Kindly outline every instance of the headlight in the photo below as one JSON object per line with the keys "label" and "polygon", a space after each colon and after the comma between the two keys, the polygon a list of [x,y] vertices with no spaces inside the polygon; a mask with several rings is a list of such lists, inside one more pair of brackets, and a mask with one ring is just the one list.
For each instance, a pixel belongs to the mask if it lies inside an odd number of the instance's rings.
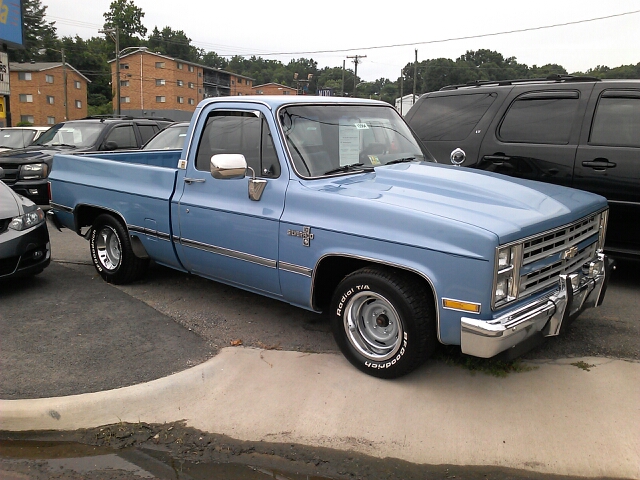
{"label": "headlight", "polygon": [[599,216],[599,228],[598,249],[603,251],[604,246],[607,227],[609,210],[604,210],[606,211],[601,212]]}
{"label": "headlight", "polygon": [[19,175],[20,179],[27,180],[32,180],[46,178],[48,174],[48,167],[46,163],[40,163],[38,164],[29,164],[21,166]]}
{"label": "headlight", "polygon": [[22,215],[18,217],[13,218],[9,224],[9,228],[19,231],[25,230],[37,226],[45,221],[45,215],[42,209],[38,207],[36,210]]}
{"label": "headlight", "polygon": [[517,298],[519,286],[519,274],[522,248],[521,244],[512,245],[498,248],[496,252],[495,271],[495,277],[493,295],[493,307],[499,307]]}

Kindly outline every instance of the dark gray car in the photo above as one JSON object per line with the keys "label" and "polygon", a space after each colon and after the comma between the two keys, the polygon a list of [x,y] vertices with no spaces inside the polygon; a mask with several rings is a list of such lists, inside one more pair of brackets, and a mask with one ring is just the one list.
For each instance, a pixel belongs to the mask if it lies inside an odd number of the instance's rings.
{"label": "dark gray car", "polygon": [[4,176],[4,171],[0,166],[0,281],[19,276],[25,276],[37,274],[49,265],[51,257],[49,235],[43,210],[26,198],[16,194],[1,180]]}

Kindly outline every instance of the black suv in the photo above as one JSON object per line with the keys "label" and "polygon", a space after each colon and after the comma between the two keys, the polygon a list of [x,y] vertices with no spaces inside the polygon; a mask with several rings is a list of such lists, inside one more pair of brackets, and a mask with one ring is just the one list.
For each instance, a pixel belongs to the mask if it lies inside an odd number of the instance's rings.
{"label": "black suv", "polygon": [[47,178],[53,164],[53,154],[70,151],[76,152],[109,151],[125,149],[138,149],[159,131],[171,123],[169,119],[137,119],[129,117],[89,117],[84,119],[68,121],[55,125],[36,140],[31,146],[0,153],[0,165],[4,170],[5,175],[4,182],[12,188],[15,192],[28,198],[39,206],[48,207],[49,201],[47,183]]}
{"label": "black suv", "polygon": [[406,116],[406,120],[439,162],[472,167],[517,177],[564,185],[601,194],[609,200],[610,214],[605,249],[614,256],[640,258],[640,124],[640,80],[603,80],[587,77],[553,76],[546,79],[487,82],[452,86],[422,95]]}

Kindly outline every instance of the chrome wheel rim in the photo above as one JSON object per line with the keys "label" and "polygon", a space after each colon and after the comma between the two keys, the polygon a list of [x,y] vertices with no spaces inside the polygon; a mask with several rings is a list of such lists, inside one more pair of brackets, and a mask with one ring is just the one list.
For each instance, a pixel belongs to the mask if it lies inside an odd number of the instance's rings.
{"label": "chrome wheel rim", "polygon": [[105,270],[112,271],[116,270],[119,266],[121,261],[121,249],[120,240],[117,234],[113,228],[105,225],[99,232],[97,236],[96,243],[97,256],[101,265]]}
{"label": "chrome wheel rim", "polygon": [[397,312],[390,302],[383,295],[368,291],[355,294],[347,303],[344,314],[344,328],[350,343],[358,352],[369,360],[381,362],[390,359],[401,349],[404,332],[402,322]]}

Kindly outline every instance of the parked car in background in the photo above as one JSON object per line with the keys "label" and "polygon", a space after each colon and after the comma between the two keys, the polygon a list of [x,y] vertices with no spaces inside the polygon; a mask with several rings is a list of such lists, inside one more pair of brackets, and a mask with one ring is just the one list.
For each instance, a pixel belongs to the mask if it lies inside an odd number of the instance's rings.
{"label": "parked car in background", "polygon": [[159,132],[146,143],[142,148],[144,150],[157,150],[178,149],[182,149],[184,145],[187,131],[189,126],[189,122],[178,122],[167,127]]}
{"label": "parked car in background", "polygon": [[586,190],[606,197],[610,206],[610,216],[605,250],[617,257],[640,257],[640,173],[640,80],[602,80],[588,77],[552,76],[546,79],[511,80],[451,86],[423,95],[406,116],[406,120],[439,162],[464,166]]}
{"label": "parked car in background", "polygon": [[138,149],[158,132],[173,122],[167,119],[155,119],[149,118],[139,119],[128,117],[102,117],[98,116],[56,124],[36,140],[30,147],[0,153],[0,167],[4,168],[6,183],[18,193],[30,199],[38,205],[48,208],[47,178],[51,170],[53,155],[60,152],[75,152],[108,151]]}
{"label": "parked car in background", "polygon": [[0,152],[13,149],[25,148],[47,131],[51,127],[45,127],[33,126],[31,127],[8,127],[0,128]]}
{"label": "parked car in background", "polygon": [[18,195],[3,183],[4,170],[0,167],[0,281],[20,276],[36,275],[49,265],[51,257],[49,237],[45,216],[42,209],[29,200]]}

